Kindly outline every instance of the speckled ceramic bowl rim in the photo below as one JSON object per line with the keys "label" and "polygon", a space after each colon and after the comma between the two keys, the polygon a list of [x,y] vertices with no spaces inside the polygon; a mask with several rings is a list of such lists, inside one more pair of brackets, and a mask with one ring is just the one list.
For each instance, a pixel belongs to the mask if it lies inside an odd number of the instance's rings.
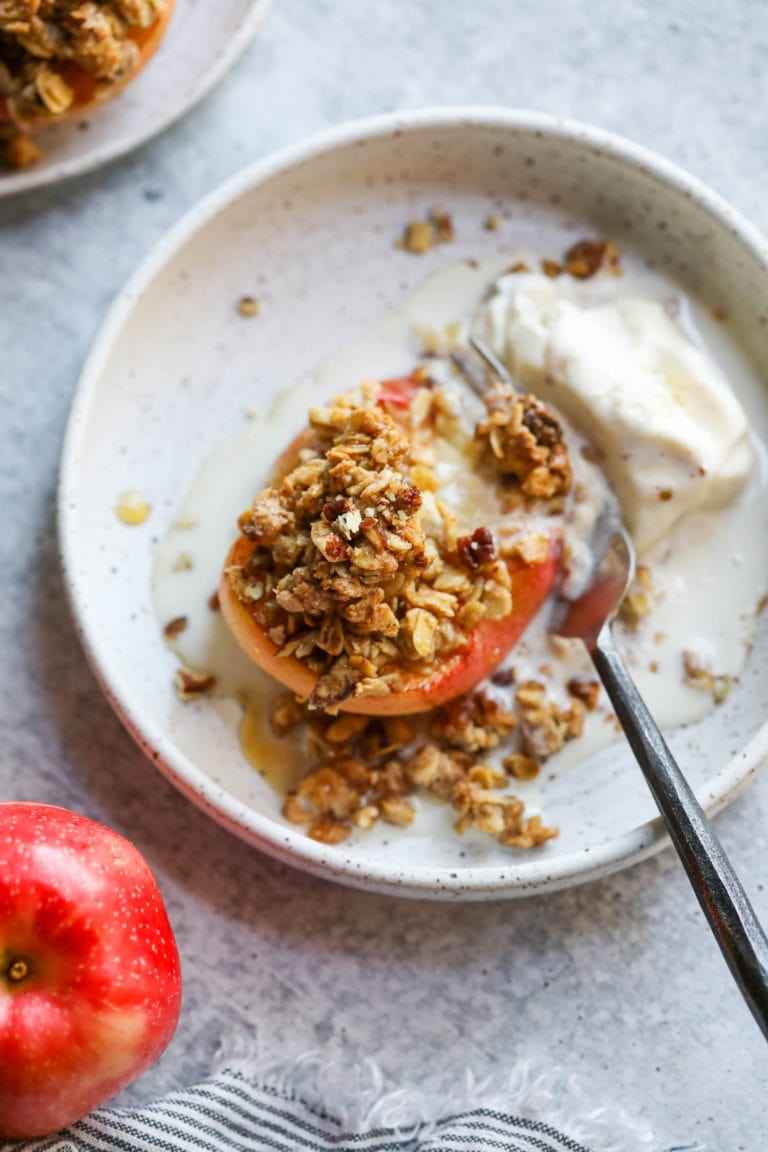
{"label": "speckled ceramic bowl rim", "polygon": [[[543,113],[481,106],[432,108],[395,113],[344,125],[281,151],[246,168],[198,203],[164,236],[118,295],[85,363],[70,414],[63,447],[58,498],[61,555],[67,591],[82,644],[106,697],[137,742],[178,790],[224,827],[276,858],[323,877],[358,887],[394,894],[449,899],[490,899],[553,891],[605,875],[652,855],[669,842],[660,820],[655,819],[602,844],[555,857],[510,862],[508,866],[475,867],[465,872],[450,868],[402,868],[345,854],[343,846],[325,846],[264,816],[232,797],[180,752],[164,731],[144,716],[133,700],[130,679],[113,661],[108,647],[91,625],[86,590],[78,572],[74,546],[78,455],[91,401],[113,343],[144,290],[193,235],[242,194],[297,165],[363,141],[439,127],[501,128],[579,145],[596,154],[604,154],[669,186],[704,210],[758,260],[768,275],[768,241],[720,196],[680,168],[620,136],[581,123]],[[728,802],[768,758],[768,723],[757,732],[750,742],[698,791],[699,800],[710,815]]]}
{"label": "speckled ceramic bowl rim", "polygon": [[106,144],[82,155],[37,168],[31,168],[17,174],[12,174],[0,181],[0,198],[42,188],[92,171],[124,156],[156,137],[185,115],[213,89],[246,49],[269,10],[272,0],[253,0],[252,7],[225,49],[205,71],[192,79],[185,89],[185,97],[180,103],[172,106],[156,119],[132,132],[120,136]]}

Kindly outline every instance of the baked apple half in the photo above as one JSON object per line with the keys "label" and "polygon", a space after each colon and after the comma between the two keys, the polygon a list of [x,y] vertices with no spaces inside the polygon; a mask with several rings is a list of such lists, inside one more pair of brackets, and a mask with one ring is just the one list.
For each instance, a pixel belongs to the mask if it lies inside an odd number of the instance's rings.
{"label": "baked apple half", "polygon": [[558,420],[540,402],[499,383],[490,388],[483,402],[433,380],[426,369],[409,377],[370,383],[310,411],[308,426],[279,457],[271,482],[239,520],[240,533],[226,558],[218,596],[227,624],[244,650],[261,667],[314,708],[378,715],[422,713],[470,691],[504,659],[549,596],[558,573],[560,552],[554,513],[572,481]]}

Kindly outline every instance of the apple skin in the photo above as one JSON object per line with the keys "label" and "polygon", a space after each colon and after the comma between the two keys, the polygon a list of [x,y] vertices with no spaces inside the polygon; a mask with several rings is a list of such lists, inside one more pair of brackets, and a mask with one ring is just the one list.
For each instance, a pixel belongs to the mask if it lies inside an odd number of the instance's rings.
{"label": "apple skin", "polygon": [[181,972],[177,946],[159,890],[147,864],[136,848],[114,831],[68,810],[39,803],[0,803],[0,1136],[8,1138],[43,1136],[67,1126],[97,1107],[153,1064],[170,1042],[180,1014]]}

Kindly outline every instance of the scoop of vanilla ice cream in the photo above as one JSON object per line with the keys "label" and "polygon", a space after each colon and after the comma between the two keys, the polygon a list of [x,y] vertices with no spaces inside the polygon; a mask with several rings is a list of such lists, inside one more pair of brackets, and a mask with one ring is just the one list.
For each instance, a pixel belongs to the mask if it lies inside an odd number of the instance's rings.
{"label": "scoop of vanilla ice cream", "polygon": [[559,409],[601,454],[601,466],[622,507],[625,520],[639,550],[654,544],[685,512],[722,506],[740,492],[754,463],[745,415],[721,370],[656,301],[630,297],[585,306],[563,297],[555,282],[543,276],[525,274],[503,278],[477,318],[475,330],[505,363],[519,385]]}

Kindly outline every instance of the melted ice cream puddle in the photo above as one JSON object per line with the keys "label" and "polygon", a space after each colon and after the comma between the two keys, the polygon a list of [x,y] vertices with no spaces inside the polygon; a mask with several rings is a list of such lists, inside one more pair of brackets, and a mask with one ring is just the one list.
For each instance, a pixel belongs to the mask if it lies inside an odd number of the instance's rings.
{"label": "melted ice cream puddle", "polygon": [[[433,276],[379,322],[333,354],[313,376],[281,394],[264,420],[250,422],[207,459],[158,551],[154,576],[154,600],[161,627],[177,616],[187,617],[187,628],[172,641],[183,664],[215,675],[220,694],[242,700],[245,709],[241,740],[245,754],[280,792],[291,786],[303,768],[301,753],[289,740],[271,736],[265,718],[271,701],[284,690],[248,660],[208,601],[218,584],[221,565],[237,532],[236,520],[267,480],[276,455],[304,425],[309,406],[357,385],[364,377],[385,378],[410,372],[423,346],[413,332],[467,323],[493,280],[518,256],[447,268]],[[662,728],[698,721],[714,707],[711,695],[684,684],[682,653],[690,650],[718,676],[736,676],[744,663],[753,630],[756,607],[764,592],[768,567],[768,503],[765,499],[766,472],[761,451],[755,443],[756,463],[743,490],[725,507],[687,514],[639,559],[651,569],[656,601],[652,612],[634,635],[619,630],[618,640],[639,687]],[[566,682],[574,675],[595,679],[590,661],[577,641],[555,656],[547,632],[548,612],[542,611],[508,659],[519,679],[545,679],[554,699],[567,703]],[[630,295],[667,303],[671,295],[669,283],[649,272],[634,271],[617,280],[606,273],[585,284],[561,280],[581,300],[600,302]],[[547,774],[592,755],[616,737],[616,729],[603,699],[601,709],[587,715],[585,733],[545,763]],[[715,347],[736,394],[746,406],[761,386],[715,324],[696,311],[695,325]],[[420,815],[409,832],[429,834],[437,821],[446,828],[454,818],[449,806],[425,801],[417,805],[433,812],[429,820]],[[525,800],[529,815],[536,811],[537,785],[514,782],[514,791]],[[191,568],[177,563],[185,553],[193,559]],[[503,694],[515,690],[492,688]]]}

